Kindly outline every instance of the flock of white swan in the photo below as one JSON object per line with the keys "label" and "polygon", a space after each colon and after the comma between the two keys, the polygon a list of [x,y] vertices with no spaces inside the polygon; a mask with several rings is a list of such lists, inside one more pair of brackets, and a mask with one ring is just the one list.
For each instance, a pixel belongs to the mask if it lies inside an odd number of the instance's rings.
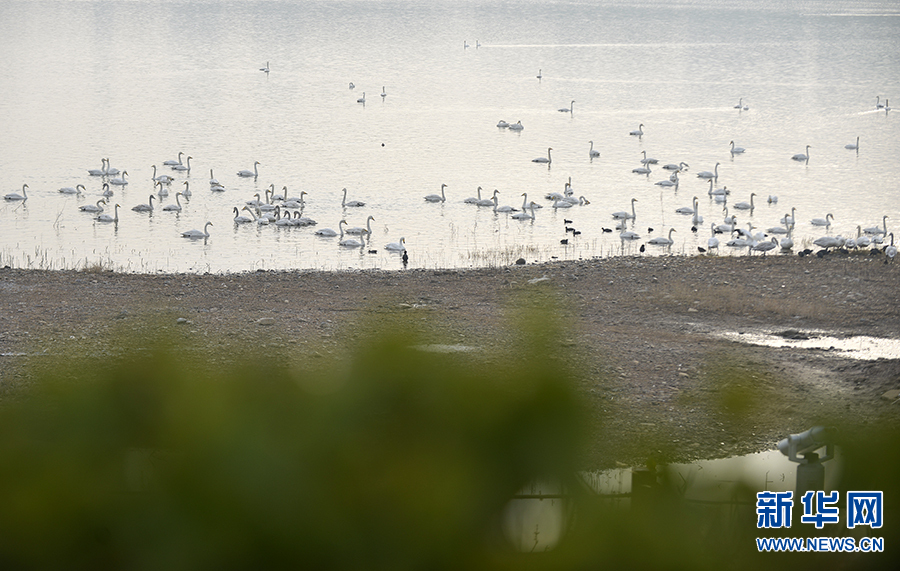
{"label": "flock of white swan", "polygon": [[[759,252],[763,254],[776,249],[788,254],[794,247],[792,234],[796,219],[796,207],[779,220],[779,224],[761,232],[751,221],[740,224],[736,215],[729,212],[728,199],[731,191],[724,185],[718,188],[720,162],[710,170],[698,171],[694,177],[709,183],[708,196],[712,203],[722,205],[722,220],[705,222],[700,212],[698,196],[694,196],[690,205],[676,209],[676,213],[690,217],[691,231],[696,232],[708,225],[710,232],[706,248],[698,247],[699,252],[718,252],[721,234],[726,247],[747,249],[748,253]],[[293,197],[287,195],[287,186],[280,195],[271,183],[262,197],[258,192],[243,203],[232,207],[234,224],[311,227],[318,225],[316,221],[304,215],[306,190]],[[189,180],[182,180],[173,202],[160,207],[154,205],[154,200],[164,201],[177,181],[176,175],[190,175],[192,156],[179,151],[177,158],[160,162],[174,174],[161,173],[156,164],[152,165],[152,181],[156,193],[149,195],[148,201],[129,207],[135,213],[152,213],[158,208],[164,212],[181,212],[185,207],[180,198],[189,199],[192,193]],[[87,174],[103,181],[99,199],[78,207],[80,211],[93,214],[95,222],[118,224],[121,205],[110,201],[116,195],[112,187],[126,188],[129,183],[128,172],[112,167],[109,158],[103,157],[100,168],[87,169]],[[880,224],[866,227],[858,224],[856,236],[822,236],[812,242],[826,252],[835,248],[856,249],[881,246],[888,238],[891,243],[882,248],[891,259],[896,253],[893,233],[888,231],[886,214]],[[482,187],[477,187],[477,196],[464,199],[464,203],[491,209],[498,214],[507,214],[511,219],[524,222],[535,220],[535,211],[544,207],[524,194],[521,206],[499,205],[499,191],[495,189],[490,198],[482,196]],[[337,230],[319,227],[312,234],[322,238],[337,238],[337,245],[343,248],[364,248],[371,237],[373,216],[368,216],[365,227],[348,227],[345,218],[339,221]],[[632,198],[629,209],[610,213],[615,229],[603,227],[596,230],[617,233],[623,244],[643,239],[639,233],[626,227],[637,219],[636,198]],[[591,204],[585,196],[575,196],[570,176],[561,193],[553,192],[543,195],[553,209],[568,209]],[[682,161],[661,165],[670,176],[654,184],[676,190],[691,166]],[[649,176],[658,160],[641,151],[640,165],[632,169],[632,173]],[[647,245],[669,248],[674,244],[673,235],[675,228],[669,228],[666,236],[654,236],[645,241]],[[731,210],[754,215],[756,193],[750,193],[749,200],[732,203]],[[208,239],[213,222],[208,220],[201,230],[196,229],[179,233],[189,239]],[[237,179],[259,179],[261,161],[254,161],[251,168],[235,171]],[[366,202],[348,198],[348,188],[342,188],[341,209],[366,207]],[[398,241],[384,244],[385,250],[402,254],[406,262],[406,239],[402,236]],[[443,203],[447,201],[446,184],[442,184],[439,192],[421,197],[427,203]],[[59,194],[86,197],[85,184],[58,188]],[[25,202],[28,198],[26,182],[19,191],[4,195],[6,202]],[[830,228],[834,220],[832,213],[809,220],[811,226]],[[222,192],[226,189],[210,169],[209,188],[210,192]],[[795,154],[790,159],[809,164],[812,145],[806,145],[804,152]],[[523,131],[522,121],[514,123],[501,120],[497,128]],[[749,151],[731,140],[729,151],[732,157],[741,156]],[[531,162],[551,165],[553,147],[547,147],[547,155],[534,158]],[[642,123],[627,135],[642,139],[646,134]],[[601,154],[589,140],[588,158],[592,160]],[[575,100],[571,100],[568,107],[558,108],[559,113],[573,114]],[[860,151],[860,140],[858,136],[855,141],[844,146],[849,150]],[[878,97],[876,109],[891,110],[886,99],[883,105]],[[743,111],[750,109],[741,98],[734,108]],[[566,232],[582,233],[567,226],[572,222],[566,219]],[[777,204],[778,196],[768,196],[769,204]],[[270,73],[268,61],[261,71]],[[364,94],[358,101],[365,104]],[[381,97],[387,96],[383,86]],[[560,241],[568,245],[568,238]]]}

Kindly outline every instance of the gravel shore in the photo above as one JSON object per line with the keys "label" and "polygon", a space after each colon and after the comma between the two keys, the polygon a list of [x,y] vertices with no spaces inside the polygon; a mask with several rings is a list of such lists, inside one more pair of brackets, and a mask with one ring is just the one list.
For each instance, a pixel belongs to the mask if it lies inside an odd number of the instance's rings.
{"label": "gravel shore", "polygon": [[[517,340],[512,325],[522,312],[540,314],[531,293],[552,301],[561,327],[558,345],[596,422],[585,460],[586,469],[641,463],[652,457],[679,460],[719,457],[768,449],[786,435],[819,424],[869,424],[882,421],[895,430],[900,424],[900,405],[891,391],[900,389],[900,304],[900,265],[885,262],[884,256],[830,256],[822,257],[629,257],[480,269],[322,272],[260,272],[224,275],[141,275],[94,271],[0,270],[0,354],[0,399],[11,398],[33,379],[29,365],[36,355],[77,349],[101,355],[117,331],[157,322],[194,349],[216,359],[223,342],[280,353],[300,364],[337,355],[355,338],[355,324],[389,314],[431,324],[421,330],[426,342],[448,350],[468,351],[474,359],[503,360]],[[872,360],[852,359],[836,349],[761,346],[738,341],[759,332],[773,332],[784,337],[886,338],[893,341],[894,355]]]}

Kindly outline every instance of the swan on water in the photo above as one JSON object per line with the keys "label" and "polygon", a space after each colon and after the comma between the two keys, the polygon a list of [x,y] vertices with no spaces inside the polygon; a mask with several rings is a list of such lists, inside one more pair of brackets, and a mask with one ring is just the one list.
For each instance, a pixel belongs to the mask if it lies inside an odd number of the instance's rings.
{"label": "swan on water", "polygon": [[612,218],[620,220],[635,219],[636,217],[635,208],[634,203],[638,201],[636,198],[631,198],[631,213],[624,211],[619,211],[612,214]]}
{"label": "swan on water", "polygon": [[742,98],[739,98],[739,103],[732,108],[738,109],[742,109],[743,105],[742,102]]}
{"label": "swan on water", "polygon": [[123,186],[129,184],[125,177],[128,174],[127,171],[122,171],[121,176],[117,178],[111,178],[108,182],[113,185]]}
{"label": "swan on water", "polygon": [[160,182],[165,184],[169,184],[175,180],[172,176],[166,174],[162,174],[157,177],[157,169],[156,165],[152,165],[153,173],[151,180],[155,182]]}
{"label": "swan on water", "polygon": [[719,239],[715,236],[716,232],[716,227],[715,223],[711,223],[711,236],[708,240],[707,244],[709,250],[716,249],[718,250],[719,243]]}
{"label": "swan on water", "polygon": [[783,224],[787,224],[792,225],[795,223],[795,214],[796,208],[792,206],[790,216],[786,215],[779,221]]}
{"label": "swan on water", "polygon": [[88,169],[88,174],[91,176],[102,176],[106,174],[106,159],[101,157],[102,165],[100,169]]}
{"label": "swan on water", "polygon": [[471,197],[467,198],[462,202],[469,204],[477,204],[481,199],[481,193],[482,187],[480,186],[478,187],[477,188],[477,197]]}
{"label": "swan on water", "polygon": [[120,174],[120,170],[116,168],[110,167],[110,163],[109,158],[105,158],[106,164],[106,169],[104,172],[105,175],[110,176],[115,176],[119,174]]}
{"label": "swan on water", "polygon": [[350,82],[349,85],[349,89],[355,89],[355,84],[352,82]]}
{"label": "swan on water", "polygon": [[645,149],[642,153],[643,157],[640,162],[645,165],[654,164],[658,164],[658,160],[654,158],[648,158],[646,154],[646,153]]}
{"label": "swan on water", "polygon": [[672,233],[676,231],[674,228],[670,228],[667,238],[661,237],[656,237],[649,240],[648,239],[648,243],[654,245],[658,245],[671,246],[674,242],[671,237]]}
{"label": "swan on water", "polygon": [[189,187],[189,181],[183,181],[184,186],[184,190],[182,192],[182,196],[189,198],[192,194]]}
{"label": "swan on water", "polygon": [[640,235],[632,231],[622,231],[619,236],[621,240],[636,240],[640,239]]}
{"label": "swan on water", "polygon": [[845,145],[845,149],[854,150],[858,150],[859,148],[859,136],[857,136],[856,141],[857,142]]}
{"label": "swan on water", "polygon": [[345,229],[343,233],[354,235],[359,235],[366,234],[370,236],[372,232],[371,227],[371,222],[375,220],[374,216],[370,215],[367,219],[365,228],[361,227],[353,227]]}
{"label": "swan on water", "polygon": [[213,225],[213,223],[208,221],[204,226],[203,232],[195,229],[181,233],[181,236],[187,238],[208,238],[210,235],[208,231],[208,227]]}
{"label": "swan on water", "polygon": [[548,148],[547,153],[548,151],[548,154],[546,158],[542,157],[539,157],[532,159],[532,162],[539,163],[543,163],[550,164],[552,161],[550,152],[553,148]]}
{"label": "swan on water", "polygon": [[749,202],[739,202],[734,204],[733,207],[740,210],[749,210],[754,211],[755,207],[753,199],[756,195],[755,193],[751,193]]}
{"label": "swan on water", "polygon": [[111,189],[108,183],[103,183],[101,195],[105,197],[110,197],[114,195],[114,193]]}
{"label": "swan on water", "polygon": [[876,109],[882,109],[884,106],[884,104],[881,104],[880,101],[880,96],[876,96]]}
{"label": "swan on water", "polygon": [[269,73],[270,71],[269,64],[268,60],[265,66],[266,67],[259,68],[259,70],[265,73]]}
{"label": "swan on water", "polygon": [[542,69],[539,69],[539,74],[535,77],[540,80],[542,79]]}
{"label": "swan on water", "polygon": [[476,204],[477,206],[484,207],[492,207],[494,204],[494,198],[499,192],[496,188],[493,192],[492,198],[488,198],[480,199]]}
{"label": "swan on water", "polygon": [[366,101],[365,92],[363,92],[362,97],[357,99],[357,103],[360,103],[365,104]]}
{"label": "swan on water", "polygon": [[406,250],[405,245],[405,238],[401,236],[399,242],[395,242],[386,244],[385,247],[386,250],[399,252]]}
{"label": "swan on water", "polygon": [[186,164],[178,165],[173,165],[171,168],[176,171],[184,172],[188,172],[191,170],[190,163],[192,156],[187,156],[186,160]]}
{"label": "swan on water", "polygon": [[825,249],[826,251],[830,248],[840,247],[843,243],[843,240],[841,238],[829,236],[823,236],[813,241],[813,244],[820,247]]}
{"label": "swan on water", "polygon": [[106,199],[104,198],[97,201],[96,204],[89,204],[80,206],[79,209],[80,211],[85,212],[95,213],[102,212],[104,209],[103,205],[106,204]]}
{"label": "swan on water", "polygon": [[632,173],[649,175],[651,173],[651,169],[648,166],[644,165],[643,166],[632,169]]}
{"label": "swan on water", "polygon": [[347,193],[347,189],[345,186],[342,191],[343,193],[342,204],[341,202],[342,207],[360,207],[365,206],[365,202],[363,202],[356,200],[346,201]]}
{"label": "swan on water", "polygon": [[168,187],[161,182],[156,182],[154,186],[159,188],[158,193],[159,197],[162,198],[168,196],[169,192]]}
{"label": "swan on water", "polygon": [[717,168],[721,164],[717,162],[714,168],[714,172],[707,171],[703,171],[699,172],[696,176],[703,179],[712,179],[717,181],[718,175]]}
{"label": "swan on water", "polygon": [[[237,207],[233,207],[234,215],[235,215],[233,219],[234,223],[238,224],[249,223],[254,219],[241,215]],[[244,206],[241,210],[249,210],[248,206]]]}
{"label": "swan on water", "polygon": [[637,136],[640,138],[644,134],[642,129],[644,125],[641,123],[638,128],[639,129],[630,131],[629,135],[633,136]]}
{"label": "swan on water", "polygon": [[678,164],[671,163],[663,166],[662,168],[666,170],[674,171],[679,172],[686,170],[689,166],[686,162],[681,162]]}
{"label": "swan on water", "polygon": [[183,194],[180,192],[175,193],[176,204],[168,204],[161,209],[164,211],[170,211],[181,212],[182,208],[179,197]]}
{"label": "swan on water", "polygon": [[27,195],[25,190],[28,186],[27,184],[23,184],[22,189],[22,194],[16,193],[9,193],[4,196],[4,199],[8,201],[22,201],[27,200]]}
{"label": "swan on water", "polygon": [[653,183],[658,186],[669,187],[679,187],[678,171],[675,171],[669,179]]}
{"label": "swan on water", "polygon": [[210,186],[219,186],[220,182],[216,179],[213,173],[213,169],[211,167],[210,172],[210,178],[209,182]]}
{"label": "swan on water", "polygon": [[574,206],[574,204],[564,199],[556,198],[551,206],[556,209],[561,208],[570,208]]}
{"label": "swan on water", "polygon": [[773,237],[768,241],[763,241],[750,245],[750,252],[757,251],[762,252],[763,255],[779,246],[777,238]]}
{"label": "swan on water", "polygon": [[740,154],[745,152],[745,149],[742,147],[736,147],[734,142],[733,139],[730,143],[731,147],[731,151],[730,151],[732,155],[736,154]]}
{"label": "swan on water", "polygon": [[345,247],[363,247],[364,243],[355,239],[349,238],[343,238],[344,233],[343,229],[343,225],[346,224],[346,220],[341,220],[339,224],[340,236],[339,245]]}
{"label": "swan on water", "polygon": [[589,157],[599,157],[601,152],[594,150],[593,145],[594,147],[594,143],[592,140],[588,142],[590,143]]}
{"label": "swan on water", "polygon": [[253,171],[245,169],[237,172],[237,176],[244,177],[254,177],[254,178],[258,177],[258,170],[257,165],[262,164],[258,161],[254,161]]}
{"label": "swan on water", "polygon": [[447,185],[442,183],[441,188],[441,195],[433,194],[425,195],[424,200],[428,202],[445,202],[446,199],[444,190]]}
{"label": "swan on water", "polygon": [[517,123],[513,124],[509,124],[509,129],[511,130],[520,131],[524,129],[524,127],[521,123],[521,121],[517,121]]}
{"label": "swan on water", "polygon": [[[529,204],[527,192],[523,193],[522,192],[523,199],[522,212],[525,212],[529,206]],[[542,205],[534,204],[534,208],[543,208],[543,206]]]}
{"label": "swan on water", "polygon": [[178,159],[176,160],[166,160],[162,162],[163,165],[168,166],[172,166],[182,164],[181,158],[184,153],[179,151],[178,155]]}
{"label": "swan on water", "polygon": [[558,109],[558,112],[566,112],[570,113],[573,111],[573,107],[575,100],[570,101],[570,107],[568,108],[562,108]]}
{"label": "swan on water", "polygon": [[792,156],[792,160],[804,162],[802,161],[808,161],[809,159],[808,151],[811,146],[807,144],[806,148],[806,152],[804,153],[799,153]]}
{"label": "swan on water", "polygon": [[152,206],[155,196],[151,195],[149,197],[149,203],[145,203],[136,205],[137,206],[132,207],[132,210],[138,212],[149,212],[153,210],[153,206]]}
{"label": "swan on water", "polygon": [[510,126],[509,123],[504,120],[500,120],[496,126],[499,128],[507,128]]}
{"label": "swan on water", "polygon": [[339,234],[331,228],[322,228],[315,231],[314,234],[318,236],[325,237],[333,237]]}
{"label": "swan on water", "polygon": [[883,235],[881,234],[887,235],[886,220],[889,216],[885,215],[883,217],[883,227],[874,226],[863,229],[863,233],[870,235]]}
{"label": "swan on water", "polygon": [[118,204],[114,204],[114,215],[111,216],[107,213],[101,214],[95,218],[96,221],[101,222],[109,222],[118,223],[118,210],[121,206]]}
{"label": "swan on water", "polygon": [[769,195],[767,201],[770,204],[776,204],[778,201],[778,196],[774,195]]}
{"label": "swan on water", "polygon": [[815,218],[810,221],[811,224],[815,226],[826,226],[826,227],[830,226],[834,218],[832,214],[828,213],[825,218]]}
{"label": "swan on water", "polygon": [[535,217],[534,212],[536,205],[532,200],[528,206],[529,213],[524,211],[518,212],[512,215],[511,218],[517,220],[534,220]]}
{"label": "swan on water", "polygon": [[86,190],[82,184],[77,184],[76,187],[63,187],[57,190],[59,193],[66,194],[81,194],[83,190]]}
{"label": "swan on water", "polygon": [[493,196],[493,200],[494,204],[493,211],[496,212],[506,212],[504,213],[515,212],[519,210],[511,206],[506,205],[502,206],[498,206],[498,201],[499,203],[498,196],[499,192],[495,192]]}

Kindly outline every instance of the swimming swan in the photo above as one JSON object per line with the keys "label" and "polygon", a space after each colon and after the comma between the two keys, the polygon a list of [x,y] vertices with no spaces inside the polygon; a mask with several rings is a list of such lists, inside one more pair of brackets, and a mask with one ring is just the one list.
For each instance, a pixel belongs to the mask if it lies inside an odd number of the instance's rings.
{"label": "swimming swan", "polygon": [[244,177],[254,177],[254,178],[258,177],[258,172],[257,165],[262,164],[258,161],[254,161],[254,167],[252,172],[246,169],[236,172],[237,176]]}
{"label": "swimming swan", "polygon": [[4,199],[8,201],[22,201],[27,200],[27,195],[25,190],[28,186],[27,184],[23,184],[22,190],[22,194],[14,193],[9,193],[4,196]]}
{"label": "swimming swan", "polygon": [[543,163],[550,164],[552,161],[550,152],[553,148],[548,148],[548,155],[546,158],[542,157],[539,157],[532,159],[532,162],[539,163]]}
{"label": "swimming swan", "polygon": [[196,230],[196,229],[184,232],[181,233],[181,236],[187,238],[208,238],[210,235],[208,231],[208,227],[213,225],[212,222],[207,222],[204,226],[204,231]]}
{"label": "swimming swan", "polygon": [[425,201],[430,202],[445,202],[446,198],[445,197],[444,189],[447,185],[442,183],[441,188],[441,195],[434,194],[426,195],[424,198]]}
{"label": "swimming swan", "polygon": [[343,189],[342,207],[360,207],[365,206],[365,203],[357,200],[348,201],[346,200],[347,194],[347,189],[345,186]]}

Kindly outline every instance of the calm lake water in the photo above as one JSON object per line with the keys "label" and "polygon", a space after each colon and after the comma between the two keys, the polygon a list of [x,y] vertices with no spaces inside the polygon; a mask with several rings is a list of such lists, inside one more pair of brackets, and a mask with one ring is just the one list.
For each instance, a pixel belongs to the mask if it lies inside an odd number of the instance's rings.
{"label": "calm lake water", "polygon": [[[896,2],[580,1],[168,1],[9,1],[0,4],[0,124],[0,195],[27,189],[28,201],[0,201],[0,265],[70,269],[98,263],[127,272],[224,272],[292,268],[329,269],[403,267],[399,256],[383,247],[405,237],[411,267],[439,268],[507,264],[522,256],[530,262],[633,254],[652,237],[672,235],[671,249],[647,244],[645,255],[696,254],[725,215],[696,173],[718,167],[717,188],[727,185],[729,212],[764,232],[795,207],[794,252],[822,235],[856,236],[857,228],[880,225],[887,214],[888,232],[900,230],[897,160],[900,150],[897,112],[875,108],[889,99],[900,107],[900,6]],[[308,227],[234,225],[232,211],[272,185],[294,197],[306,190],[304,214],[319,224]],[[118,224],[102,223],[78,207],[97,202],[105,177],[88,175],[104,158],[129,175],[110,200],[121,205]],[[462,202],[481,186],[486,197],[498,188],[500,205],[522,206],[523,193],[542,206],[528,222]],[[346,248],[313,232],[346,220],[349,226],[363,226],[372,215],[372,237],[363,248]],[[570,177],[576,196],[584,195],[591,204],[555,211],[545,194],[562,191]],[[627,225],[641,240],[620,241],[611,213],[629,209],[634,197],[636,218]],[[662,164],[688,162],[677,190],[653,184],[669,177]],[[175,178],[166,197],[158,197],[151,165]],[[192,194],[179,213],[162,211],[186,182]],[[181,152],[192,157],[190,172],[177,172],[161,165]],[[691,215],[676,214],[696,196],[703,221],[693,233]],[[208,240],[182,239],[181,232],[202,227],[212,221]],[[645,152],[660,161],[648,175],[634,174]],[[153,194],[159,199],[151,215],[130,210]],[[365,207],[341,208],[341,188]],[[423,196],[439,192],[445,183],[446,203],[427,203]],[[747,255],[747,249],[727,248],[721,235],[720,255]],[[83,195],[64,195],[57,189],[84,184]],[[500,119],[525,126],[520,132],[496,127]],[[210,191],[210,168],[227,190]],[[260,161],[257,178],[235,175]],[[754,192],[754,210],[734,210]],[[553,148],[550,165],[531,162]],[[833,213],[830,228],[810,223]],[[809,161],[790,160],[809,146]],[[747,152],[731,155],[730,141]],[[859,137],[859,151],[844,148]],[[564,231],[567,219],[579,235]],[[600,156],[589,157],[590,140]],[[642,123],[644,136],[630,136]]]}

